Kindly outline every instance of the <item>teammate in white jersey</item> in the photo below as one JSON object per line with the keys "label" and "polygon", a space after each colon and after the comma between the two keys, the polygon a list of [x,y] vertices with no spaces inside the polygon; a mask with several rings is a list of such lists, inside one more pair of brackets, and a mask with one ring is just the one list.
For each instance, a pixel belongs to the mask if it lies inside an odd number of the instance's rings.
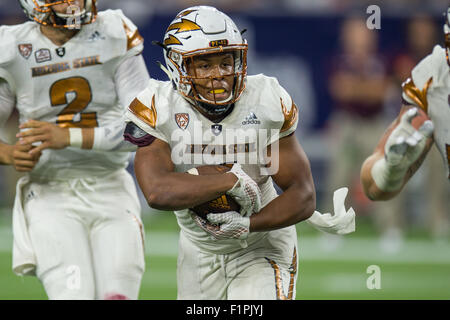
{"label": "teammate in white jersey", "polygon": [[[131,104],[127,113],[129,122],[125,131],[126,139],[138,145],[135,162],[136,176],[150,206],[164,210],[174,210],[180,229],[179,252],[177,273],[178,299],[295,299],[298,259],[295,223],[309,219],[315,213],[315,190],[308,159],[293,133],[297,127],[299,111],[291,97],[278,83],[276,79],[262,75],[247,76],[247,44],[231,18],[213,7],[198,6],[186,9],[179,13],[167,29],[163,43],[159,43],[164,49],[167,72],[171,81],[151,80],[148,86]],[[206,221],[188,209],[225,194],[233,196],[241,206],[241,211],[207,215]],[[230,173],[211,175],[197,175],[196,166],[233,163]],[[341,233],[350,233],[354,216],[343,208],[344,195],[339,194],[342,204],[338,205]],[[277,196],[273,181],[285,191],[281,196]]]}
{"label": "teammate in white jersey", "polygon": [[136,147],[123,140],[125,108],[137,93],[147,86],[149,76],[142,57],[143,41],[135,25],[118,10],[97,13],[95,0],[60,1],[40,0],[18,0],[31,21],[20,25],[0,27],[0,125],[4,124],[15,106],[20,114],[20,131],[16,145],[10,145],[0,142],[0,163],[14,166],[19,171],[29,173],[18,182],[13,213],[13,271],[19,275],[36,275],[42,283],[50,299],[137,299],[144,267],[143,237],[139,203],[134,181],[126,169],[131,151]]}
{"label": "teammate in white jersey", "polygon": [[[402,84],[403,92],[403,105],[399,115],[394,121],[381,139],[373,154],[367,158],[362,167],[361,178],[365,193],[371,200],[387,200],[396,196],[421,165],[431,147],[435,143],[444,160],[446,177],[450,178],[450,62],[449,58],[450,48],[450,6],[446,14],[446,21],[444,25],[445,43],[445,49],[438,45],[434,47],[432,53],[419,62],[413,70],[410,78]],[[425,121],[416,131],[411,122],[418,114],[418,108],[422,109],[430,119]]]}

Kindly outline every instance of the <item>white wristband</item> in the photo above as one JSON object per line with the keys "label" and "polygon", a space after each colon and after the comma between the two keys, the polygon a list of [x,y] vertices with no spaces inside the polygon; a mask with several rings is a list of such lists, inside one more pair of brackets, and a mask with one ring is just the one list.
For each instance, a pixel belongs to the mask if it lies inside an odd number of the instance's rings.
{"label": "white wristband", "polygon": [[374,181],[378,188],[383,191],[387,192],[391,192],[398,191],[402,187],[404,178],[408,168],[395,167],[395,168],[389,166],[384,157],[375,162],[372,167],[371,174]]}
{"label": "white wristband", "polygon": [[70,144],[70,146],[80,148],[82,147],[83,140],[82,133],[82,129],[80,128],[69,128]]}

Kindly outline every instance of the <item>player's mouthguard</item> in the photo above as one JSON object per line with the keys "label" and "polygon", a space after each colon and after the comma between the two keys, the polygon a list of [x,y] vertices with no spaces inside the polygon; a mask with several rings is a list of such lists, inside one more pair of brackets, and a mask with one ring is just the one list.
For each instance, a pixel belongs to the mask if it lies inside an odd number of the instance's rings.
{"label": "player's mouthguard", "polygon": [[208,91],[213,94],[221,94],[225,92],[225,90],[223,89],[215,89]]}

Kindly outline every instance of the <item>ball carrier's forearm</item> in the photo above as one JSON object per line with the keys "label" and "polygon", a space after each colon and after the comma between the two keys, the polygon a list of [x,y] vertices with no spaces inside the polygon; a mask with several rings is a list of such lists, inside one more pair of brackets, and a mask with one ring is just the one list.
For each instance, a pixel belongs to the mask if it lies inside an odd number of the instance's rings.
{"label": "ball carrier's forearm", "polygon": [[[163,210],[180,210],[194,207],[198,205],[217,198],[224,194],[233,187],[237,179],[234,175],[225,173],[225,174],[198,176],[185,173],[170,172],[155,176],[154,175],[146,177],[142,175],[143,173],[142,168],[135,168],[137,173],[138,181],[150,206],[156,209]],[[153,183],[156,181],[163,181],[163,183]]]}
{"label": "ball carrier's forearm", "polygon": [[270,147],[268,151],[275,167],[279,168],[278,172],[272,176],[273,181],[283,190],[283,193],[268,204],[259,212],[250,217],[250,231],[267,231],[286,227],[307,219],[313,214],[316,207],[316,201],[315,188],[308,158],[306,154],[294,135],[291,135],[280,140],[278,154],[273,153]]}
{"label": "ball carrier's forearm", "polygon": [[293,186],[285,191],[278,197],[272,201],[259,212],[250,216],[250,232],[269,231],[289,226],[308,219],[314,212],[316,208],[315,190],[306,190],[303,188]]}
{"label": "ball carrier's forearm", "polygon": [[147,201],[151,207],[162,210],[177,210],[191,208],[202,203],[212,200],[219,197],[224,194],[234,186],[237,180],[235,175],[228,173],[213,175],[194,175],[187,173],[174,172],[174,166],[171,160],[171,155],[169,146],[161,140],[157,139],[150,145],[146,147],[142,147],[137,150],[135,160],[135,171],[137,179]]}

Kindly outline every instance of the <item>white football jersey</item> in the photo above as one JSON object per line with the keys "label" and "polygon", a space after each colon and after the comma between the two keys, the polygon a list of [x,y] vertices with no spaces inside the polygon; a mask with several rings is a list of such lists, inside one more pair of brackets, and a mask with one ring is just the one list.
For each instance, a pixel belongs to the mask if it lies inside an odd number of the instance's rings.
{"label": "white football jersey", "polygon": [[[265,151],[267,146],[271,144],[272,156],[276,154],[277,141],[295,131],[298,121],[298,110],[288,93],[279,85],[277,79],[261,75],[247,77],[246,88],[228,116],[218,123],[213,122],[205,117],[173,89],[171,82],[150,80],[148,87],[133,101],[126,114],[127,118],[149,134],[169,144],[173,163],[177,172],[185,172],[192,168],[204,165],[231,163],[238,162],[249,176],[257,182],[263,194],[262,205],[265,206],[277,196],[271,177],[278,169],[274,167],[265,167],[269,159]],[[192,241],[205,250],[224,254],[234,251],[243,245],[240,240],[231,239],[211,242],[208,234],[196,225],[189,209],[175,211],[180,227]],[[264,237],[264,232],[251,233],[247,240],[248,245]]]}
{"label": "white football jersey", "polygon": [[[31,22],[13,26],[0,26],[0,77],[7,81],[16,98],[16,106],[20,115],[20,124],[32,119],[57,124],[62,127],[77,127],[84,128],[101,127],[112,123],[124,115],[124,106],[120,105],[114,80],[116,69],[126,59],[140,53],[143,49],[143,40],[134,24],[124,16],[121,10],[108,10],[99,13],[96,21],[92,24],[84,25],[76,35],[61,47],[57,46],[41,33],[39,24]],[[127,166],[129,153],[120,151],[106,152],[69,147],[61,150],[45,150],[31,175],[43,178],[60,179],[75,178],[88,175],[99,176]]]}
{"label": "white football jersey", "polygon": [[434,134],[434,140],[444,160],[446,169],[446,175],[450,180],[450,67],[447,62],[445,49],[437,45],[434,48],[431,54],[424,58],[412,71],[411,79],[403,84],[403,98],[408,102],[424,109],[434,124],[435,129]]}

